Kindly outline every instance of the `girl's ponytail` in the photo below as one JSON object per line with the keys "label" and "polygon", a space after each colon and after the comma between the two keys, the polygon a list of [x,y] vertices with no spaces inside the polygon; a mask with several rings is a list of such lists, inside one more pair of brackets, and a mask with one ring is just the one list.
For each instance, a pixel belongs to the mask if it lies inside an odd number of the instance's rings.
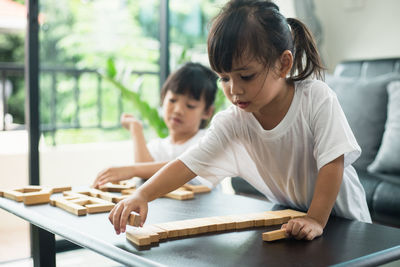
{"label": "girl's ponytail", "polygon": [[293,66],[290,75],[290,80],[295,81],[303,80],[313,74],[315,75],[315,78],[323,80],[324,75],[323,74],[324,68],[321,61],[314,39],[311,33],[304,24],[300,21],[296,19],[292,18],[287,18],[287,22],[291,28],[293,39],[294,52],[294,57]]}

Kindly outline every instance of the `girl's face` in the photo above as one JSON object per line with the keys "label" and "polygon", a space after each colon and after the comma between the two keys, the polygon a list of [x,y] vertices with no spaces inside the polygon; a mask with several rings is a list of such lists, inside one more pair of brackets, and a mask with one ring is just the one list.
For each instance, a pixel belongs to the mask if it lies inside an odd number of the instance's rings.
{"label": "girl's face", "polygon": [[255,60],[246,61],[242,60],[243,61],[233,61],[232,66],[232,71],[227,73],[218,73],[225,95],[233,104],[246,111],[254,113],[261,112],[262,108],[268,106],[278,96],[281,91],[281,84],[277,81],[281,80],[278,74],[275,72],[273,67],[269,68],[269,69],[259,62]]}
{"label": "girl's face", "polygon": [[203,119],[207,119],[212,115],[205,110],[206,103],[203,97],[199,100],[194,99],[187,94],[176,94],[170,91],[167,91],[163,103],[163,118],[166,124],[169,129],[171,135],[185,136],[189,135],[190,136],[195,134],[199,129],[200,124]]}

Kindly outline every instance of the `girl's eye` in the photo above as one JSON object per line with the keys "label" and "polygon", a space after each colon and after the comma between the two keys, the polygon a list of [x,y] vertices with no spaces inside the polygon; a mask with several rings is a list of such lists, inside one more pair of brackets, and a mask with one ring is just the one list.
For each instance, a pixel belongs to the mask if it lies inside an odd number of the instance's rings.
{"label": "girl's eye", "polygon": [[176,102],[176,99],[172,98],[171,99],[170,97],[169,102],[174,103]]}
{"label": "girl's eye", "polygon": [[188,104],[187,107],[190,109],[195,109],[196,107],[196,106]]}
{"label": "girl's eye", "polygon": [[254,76],[254,74],[246,76],[241,76],[241,79],[247,81],[251,80]]}
{"label": "girl's eye", "polygon": [[221,77],[219,79],[220,82],[225,83],[229,81],[229,78]]}

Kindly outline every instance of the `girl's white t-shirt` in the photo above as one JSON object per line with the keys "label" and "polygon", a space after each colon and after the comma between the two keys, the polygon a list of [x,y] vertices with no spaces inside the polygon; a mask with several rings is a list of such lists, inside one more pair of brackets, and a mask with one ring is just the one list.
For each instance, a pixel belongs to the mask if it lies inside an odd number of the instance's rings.
{"label": "girl's white t-shirt", "polygon": [[335,204],[332,213],[338,216],[366,222],[371,222],[364,190],[359,180],[355,169],[350,165],[360,156],[361,150],[349,126],[335,94],[325,83],[315,80],[306,80],[295,83],[295,93],[290,108],[281,122],[271,130],[264,130],[252,113],[246,112],[234,106],[217,114],[212,121],[209,129],[197,145],[178,157],[193,172],[215,184],[225,177],[241,176],[266,196],[270,201],[302,210],[307,210],[311,202],[319,169],[336,158],[344,154],[344,168],[343,181]]}
{"label": "girl's white t-shirt", "polygon": [[[161,162],[170,161],[175,159],[187,150],[192,146],[197,144],[201,138],[205,135],[206,130],[200,129],[194,136],[182,144],[172,144],[170,136],[163,138],[157,138],[152,140],[148,142],[147,147],[151,155],[156,162]],[[211,188],[213,187],[213,184],[209,181],[201,177],[197,177],[193,178],[189,183],[194,185],[199,184],[205,185]]]}

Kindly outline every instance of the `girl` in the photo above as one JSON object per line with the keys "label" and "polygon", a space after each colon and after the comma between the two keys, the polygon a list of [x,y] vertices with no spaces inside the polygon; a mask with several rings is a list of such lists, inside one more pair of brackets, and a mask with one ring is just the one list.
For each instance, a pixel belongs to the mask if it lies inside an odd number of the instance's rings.
{"label": "girl", "polygon": [[289,234],[298,239],[311,240],[321,235],[331,212],[338,216],[367,222],[371,222],[363,188],[351,163],[359,157],[360,149],[353,135],[334,93],[323,82],[307,78],[312,76],[321,77],[322,67],[312,36],[303,23],[295,19],[286,19],[281,15],[277,6],[271,2],[259,0],[231,0],[222,10],[213,23],[208,39],[208,53],[211,66],[219,76],[226,96],[234,105],[215,116],[206,135],[199,144],[159,171],[130,198],[118,204],[110,213],[109,218],[118,234],[125,231],[128,214],[133,210],[140,213],[143,224],[146,218],[148,202],[176,188],[198,174],[215,183],[226,176],[241,176],[266,196],[270,201],[308,212],[306,217],[291,220],[283,226]]}
{"label": "girl", "polygon": [[[96,188],[108,182],[116,182],[128,179],[136,176],[147,179],[154,175],[157,171],[171,160],[175,159],[190,147],[198,142],[200,138],[204,135],[207,122],[213,114],[214,109],[213,105],[217,89],[217,75],[209,69],[198,63],[187,63],[168,77],[161,90],[161,101],[163,108],[163,118],[169,130],[169,136],[163,139],[159,138],[151,140],[147,145],[143,133],[141,122],[129,114],[122,114],[121,119],[121,124],[131,132],[133,143],[135,164],[130,166],[112,167],[106,169],[99,173],[93,185]],[[189,183],[196,184],[202,184],[212,188],[213,186],[209,181],[200,177],[197,177]]]}

